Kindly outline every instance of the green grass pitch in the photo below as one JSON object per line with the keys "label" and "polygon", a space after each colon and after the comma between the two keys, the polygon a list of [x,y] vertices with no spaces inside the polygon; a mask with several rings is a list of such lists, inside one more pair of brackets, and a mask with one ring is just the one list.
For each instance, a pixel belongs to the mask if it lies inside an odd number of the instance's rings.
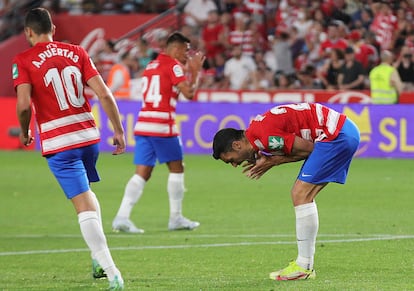
{"label": "green grass pitch", "polygon": [[[184,215],[201,222],[199,229],[192,231],[169,232],[167,228],[168,220],[168,197],[166,191],[167,170],[165,165],[157,165],[140,201],[133,211],[132,220],[147,232],[141,235],[114,234],[111,230],[111,223],[122,198],[124,187],[134,170],[131,153],[116,157],[104,152],[100,157],[98,167],[102,181],[91,186],[101,201],[104,227],[112,254],[124,277],[127,290],[414,290],[413,272],[414,264],[414,189],[413,184],[414,164],[413,160],[371,159],[354,159],[346,185],[329,184],[317,197],[320,225],[315,259],[316,279],[311,281],[289,282],[275,282],[268,279],[268,273],[286,266],[297,254],[294,231],[294,213],[290,200],[290,191],[301,163],[282,165],[273,169],[257,181],[248,180],[241,171],[207,156],[185,156],[187,194],[184,201]],[[75,212],[49,171],[46,162],[38,152],[4,152],[0,153],[0,187],[1,191],[0,212],[0,290],[105,290],[108,285],[107,280],[93,280],[91,275],[90,255],[81,237]]]}

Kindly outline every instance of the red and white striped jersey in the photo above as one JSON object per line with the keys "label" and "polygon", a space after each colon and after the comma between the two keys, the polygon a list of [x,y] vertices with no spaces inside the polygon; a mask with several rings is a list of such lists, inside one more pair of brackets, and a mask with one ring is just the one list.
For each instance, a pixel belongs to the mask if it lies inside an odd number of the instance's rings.
{"label": "red and white striped jersey", "polygon": [[31,98],[34,109],[40,140],[43,155],[55,153],[96,143],[101,139],[92,114],[89,102],[84,94],[85,84],[91,78],[99,74],[90,58],[82,47],[60,42],[46,42],[37,44],[31,48],[19,54],[13,59],[12,72],[15,88],[22,84],[28,84],[32,86]]}
{"label": "red and white striped jersey", "polygon": [[245,1],[245,4],[250,13],[255,14],[263,15],[265,11],[266,0],[249,0]]}
{"label": "red and white striped jersey", "polygon": [[287,154],[291,153],[295,137],[296,136],[312,141],[329,141],[335,139],[338,135],[347,117],[340,113],[320,104],[300,103],[298,104],[292,104],[277,106],[262,115],[258,115],[250,124],[246,131],[246,137],[255,149],[271,153],[271,152],[282,151]]}
{"label": "red and white striped jersey", "polygon": [[253,36],[253,32],[250,30],[243,31],[235,30],[231,30],[229,34],[229,42],[231,46],[241,45],[243,54],[250,56],[254,55]]}
{"label": "red and white striped jersey", "polygon": [[374,32],[376,36],[376,41],[379,43],[382,50],[390,49],[393,44],[393,36],[395,32],[398,28],[398,24],[397,17],[393,15],[385,15],[380,13],[375,16],[373,21],[370,26],[370,30]]}
{"label": "red and white striped jersey", "polygon": [[156,59],[148,64],[142,75],[143,104],[138,116],[134,131],[134,135],[156,136],[163,137],[178,136],[179,132],[175,123],[176,107],[179,91],[176,85],[186,80],[183,67],[178,61],[165,54],[161,53]]}

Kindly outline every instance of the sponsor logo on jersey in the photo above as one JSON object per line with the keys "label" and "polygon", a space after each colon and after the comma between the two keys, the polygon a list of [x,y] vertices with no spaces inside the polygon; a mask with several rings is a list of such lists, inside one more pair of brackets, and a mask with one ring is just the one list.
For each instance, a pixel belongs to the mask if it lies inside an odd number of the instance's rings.
{"label": "sponsor logo on jersey", "polygon": [[16,63],[15,62],[12,66],[12,77],[13,79],[17,79],[18,75],[19,75],[18,72],[18,68]]}
{"label": "sponsor logo on jersey", "polygon": [[176,77],[180,77],[184,76],[184,74],[183,70],[181,66],[177,64],[178,65],[174,65],[173,70],[174,73]]}
{"label": "sponsor logo on jersey", "polygon": [[269,148],[269,149],[274,150],[279,150],[283,149],[284,145],[284,141],[283,137],[275,136],[269,136],[268,140]]}

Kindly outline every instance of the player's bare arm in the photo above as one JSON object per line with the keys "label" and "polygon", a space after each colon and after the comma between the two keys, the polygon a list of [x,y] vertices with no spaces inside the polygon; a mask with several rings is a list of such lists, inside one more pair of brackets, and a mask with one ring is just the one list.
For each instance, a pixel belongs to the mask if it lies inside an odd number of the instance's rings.
{"label": "player's bare arm", "polygon": [[17,104],[16,109],[21,129],[19,136],[20,140],[23,145],[28,146],[34,141],[34,137],[31,135],[30,126],[30,122],[32,113],[31,108],[31,92],[32,86],[29,84],[22,84],[17,86],[16,91],[17,89]]}
{"label": "player's bare arm", "polygon": [[121,122],[118,108],[115,100],[110,90],[106,85],[102,79],[100,75],[96,75],[88,80],[88,84],[93,90],[96,94],[105,112],[110,120],[114,128],[113,145],[117,146],[113,153],[115,155],[121,154],[125,152],[125,139],[123,126]]}
{"label": "player's bare arm", "polygon": [[305,159],[309,156],[313,149],[313,142],[304,139],[296,136],[294,142],[293,147],[289,155],[265,155],[260,152],[257,153],[257,158],[255,164],[246,164],[243,172],[246,173],[246,176],[252,179],[258,179],[272,167],[287,163],[300,161]]}

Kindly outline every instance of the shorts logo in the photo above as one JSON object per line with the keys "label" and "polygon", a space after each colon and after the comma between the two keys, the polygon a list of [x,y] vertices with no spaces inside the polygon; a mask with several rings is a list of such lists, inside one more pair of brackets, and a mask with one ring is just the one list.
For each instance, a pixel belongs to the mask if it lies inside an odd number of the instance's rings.
{"label": "shorts logo", "polygon": [[279,150],[283,149],[284,145],[284,139],[283,137],[275,136],[269,136],[268,139],[269,149],[274,150]]}
{"label": "shorts logo", "polygon": [[18,72],[18,68],[16,63],[15,62],[12,66],[12,77],[13,79],[17,79],[18,75],[19,75]]}
{"label": "shorts logo", "polygon": [[177,77],[181,77],[185,75],[184,74],[183,70],[181,66],[177,64],[177,66],[176,64],[173,68],[174,75]]}

